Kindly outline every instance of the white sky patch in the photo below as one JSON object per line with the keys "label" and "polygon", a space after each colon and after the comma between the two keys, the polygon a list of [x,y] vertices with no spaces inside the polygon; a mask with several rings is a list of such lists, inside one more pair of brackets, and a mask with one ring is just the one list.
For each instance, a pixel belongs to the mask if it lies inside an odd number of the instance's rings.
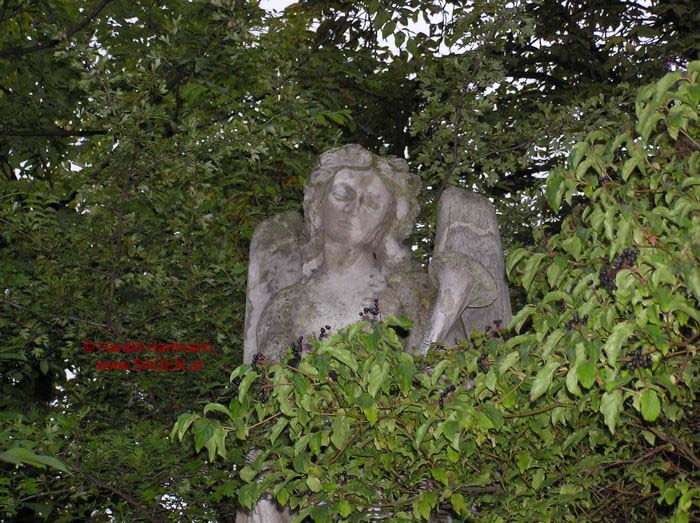
{"label": "white sky patch", "polygon": [[[408,23],[404,25],[397,21],[396,27],[393,32],[387,39],[383,38],[380,31],[378,39],[379,45],[385,45],[393,55],[400,55],[400,49],[395,44],[395,34],[401,31],[409,33],[407,36],[416,35],[421,33],[429,37],[430,29],[430,24],[436,24],[452,18],[452,4],[446,3],[443,11],[430,15],[423,11],[419,12],[414,22],[410,17]],[[284,9],[293,4],[297,3],[296,0],[260,0],[260,7],[271,13],[281,13]],[[452,48],[447,46],[441,42],[437,55],[444,55],[465,50]],[[309,29],[314,30],[317,23]],[[401,46],[405,49],[405,43]]]}
{"label": "white sky patch", "polygon": [[261,0],[259,4],[261,8],[269,12],[280,12],[290,5],[296,3],[296,0]]}

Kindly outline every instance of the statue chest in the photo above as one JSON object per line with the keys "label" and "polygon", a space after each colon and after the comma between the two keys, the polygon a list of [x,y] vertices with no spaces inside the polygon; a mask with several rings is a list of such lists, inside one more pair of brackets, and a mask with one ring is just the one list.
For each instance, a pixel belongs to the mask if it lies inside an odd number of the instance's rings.
{"label": "statue chest", "polygon": [[306,298],[300,305],[298,313],[295,319],[295,330],[301,335],[307,336],[312,334],[319,337],[321,327],[331,326],[333,332],[363,319],[364,308],[373,309],[375,305],[374,299],[378,299],[379,315],[368,313],[364,319],[378,319],[387,315],[397,315],[403,312],[397,293],[387,285],[382,278],[366,278],[348,282],[332,281],[309,286]]}

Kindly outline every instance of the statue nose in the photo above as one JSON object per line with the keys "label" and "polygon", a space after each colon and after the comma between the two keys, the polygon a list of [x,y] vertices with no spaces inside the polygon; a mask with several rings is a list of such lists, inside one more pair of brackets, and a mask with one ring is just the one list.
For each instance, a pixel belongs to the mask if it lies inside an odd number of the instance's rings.
{"label": "statue nose", "polygon": [[345,211],[350,214],[356,214],[360,208],[362,204],[363,200],[363,196],[358,196],[347,202],[345,207]]}

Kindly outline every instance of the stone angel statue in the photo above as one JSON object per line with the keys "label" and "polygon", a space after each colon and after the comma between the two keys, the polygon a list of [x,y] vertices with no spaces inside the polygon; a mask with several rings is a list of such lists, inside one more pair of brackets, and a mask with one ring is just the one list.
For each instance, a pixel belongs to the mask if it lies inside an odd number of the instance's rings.
{"label": "stone angel statue", "polygon": [[[292,341],[301,336],[317,335],[327,325],[337,330],[359,320],[358,314],[378,301],[383,314],[409,316],[415,324],[405,340],[405,349],[416,355],[425,355],[434,342],[452,343],[498,320],[507,325],[512,317],[504,268],[504,261],[494,207],[485,197],[456,188],[445,189],[438,202],[437,227],[434,250],[427,273],[413,258],[404,243],[413,229],[419,210],[417,198],[420,186],[418,177],[410,173],[404,159],[376,156],[358,145],[346,145],[323,153],[304,187],[304,217],[293,211],[271,217],[258,225],[251,241],[244,340],[244,362],[249,363],[257,352],[274,361],[285,356]],[[237,522],[272,522],[291,521],[291,516],[268,499],[260,501],[252,512],[238,514]]]}

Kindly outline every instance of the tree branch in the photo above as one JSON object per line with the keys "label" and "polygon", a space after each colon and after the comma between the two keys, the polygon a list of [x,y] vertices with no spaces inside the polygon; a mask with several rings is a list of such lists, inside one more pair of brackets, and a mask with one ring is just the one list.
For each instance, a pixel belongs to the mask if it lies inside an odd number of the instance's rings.
{"label": "tree branch", "polygon": [[69,130],[57,127],[53,129],[21,130],[23,129],[0,129],[0,136],[33,137],[61,137],[84,136],[104,135],[108,132],[104,130]]}
{"label": "tree branch", "polygon": [[68,39],[88,25],[91,21],[95,19],[103,9],[111,0],[101,0],[83,20],[68,30],[63,38],[53,39],[27,47],[0,49],[0,58],[11,57],[16,57],[53,47]]}

